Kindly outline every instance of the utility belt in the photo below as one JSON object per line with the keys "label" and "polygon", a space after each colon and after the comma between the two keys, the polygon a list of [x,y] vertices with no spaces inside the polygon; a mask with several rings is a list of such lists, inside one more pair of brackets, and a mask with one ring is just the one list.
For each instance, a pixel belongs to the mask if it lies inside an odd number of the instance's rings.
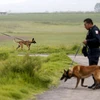
{"label": "utility belt", "polygon": [[99,46],[95,47],[91,47],[87,46],[88,49],[99,49],[100,47]]}
{"label": "utility belt", "polygon": [[100,49],[98,45],[98,47],[94,47],[84,46],[83,45],[82,52],[85,57],[88,56],[88,52],[90,51],[96,53],[100,53],[100,50],[98,49]]}

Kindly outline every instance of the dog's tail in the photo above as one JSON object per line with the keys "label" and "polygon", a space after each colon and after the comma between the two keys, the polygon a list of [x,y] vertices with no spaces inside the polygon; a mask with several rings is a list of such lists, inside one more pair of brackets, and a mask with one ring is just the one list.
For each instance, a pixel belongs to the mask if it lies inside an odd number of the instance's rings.
{"label": "dog's tail", "polygon": [[[14,40],[15,42],[18,43],[19,41],[17,41],[18,40],[24,41],[23,39],[20,39],[20,38],[14,38]],[[16,39],[17,39],[17,40]]]}

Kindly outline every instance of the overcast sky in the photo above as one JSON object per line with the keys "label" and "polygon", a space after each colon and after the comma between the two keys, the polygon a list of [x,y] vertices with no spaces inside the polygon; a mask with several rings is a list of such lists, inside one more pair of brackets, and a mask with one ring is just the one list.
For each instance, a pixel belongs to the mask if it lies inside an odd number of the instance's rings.
{"label": "overcast sky", "polygon": [[93,11],[94,9],[94,7],[96,3],[100,3],[100,0],[0,0],[0,11],[4,11],[19,12],[43,12],[47,11],[51,12],[58,11]]}

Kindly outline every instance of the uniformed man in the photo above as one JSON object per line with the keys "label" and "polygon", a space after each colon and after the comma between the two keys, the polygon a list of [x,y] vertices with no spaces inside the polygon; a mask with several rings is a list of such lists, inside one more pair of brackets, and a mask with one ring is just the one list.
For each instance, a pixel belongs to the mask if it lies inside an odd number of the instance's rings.
{"label": "uniformed man", "polygon": [[[86,38],[83,42],[83,44],[85,44],[88,49],[87,52],[87,56],[89,61],[89,65],[98,65],[99,58],[100,52],[99,46],[100,44],[100,32],[99,28],[95,25],[93,25],[93,23],[92,19],[88,18],[84,20],[84,25],[85,27],[88,31]],[[88,87],[89,88],[93,88],[95,85],[95,80],[94,80],[94,84],[93,85]],[[94,77],[92,78],[94,79]]]}

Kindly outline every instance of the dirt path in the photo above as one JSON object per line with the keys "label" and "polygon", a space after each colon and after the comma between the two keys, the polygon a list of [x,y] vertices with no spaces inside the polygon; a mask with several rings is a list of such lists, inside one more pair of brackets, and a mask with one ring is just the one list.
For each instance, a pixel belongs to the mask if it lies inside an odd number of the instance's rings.
{"label": "dirt path", "polygon": [[[29,56],[37,56],[44,57],[48,57],[50,55],[48,54],[29,54]],[[18,54],[18,56],[26,56],[23,54]]]}
{"label": "dirt path", "polygon": [[[36,100],[96,100],[100,99],[100,89],[96,90],[92,90],[87,88],[81,87],[79,83],[79,87],[76,89],[74,89],[76,83],[76,79],[72,78],[73,79],[66,81],[68,82],[60,82],[60,84],[57,88],[53,89],[50,90],[44,93],[37,96],[36,95]],[[88,61],[87,58],[86,58],[82,56],[77,56],[75,59],[76,62],[80,64],[88,65]],[[94,82],[93,81],[91,77],[87,79],[85,79],[85,83],[83,84],[87,84],[90,85]],[[71,56],[69,56],[72,60],[74,57],[70,55]],[[100,63],[99,64],[100,66]]]}

